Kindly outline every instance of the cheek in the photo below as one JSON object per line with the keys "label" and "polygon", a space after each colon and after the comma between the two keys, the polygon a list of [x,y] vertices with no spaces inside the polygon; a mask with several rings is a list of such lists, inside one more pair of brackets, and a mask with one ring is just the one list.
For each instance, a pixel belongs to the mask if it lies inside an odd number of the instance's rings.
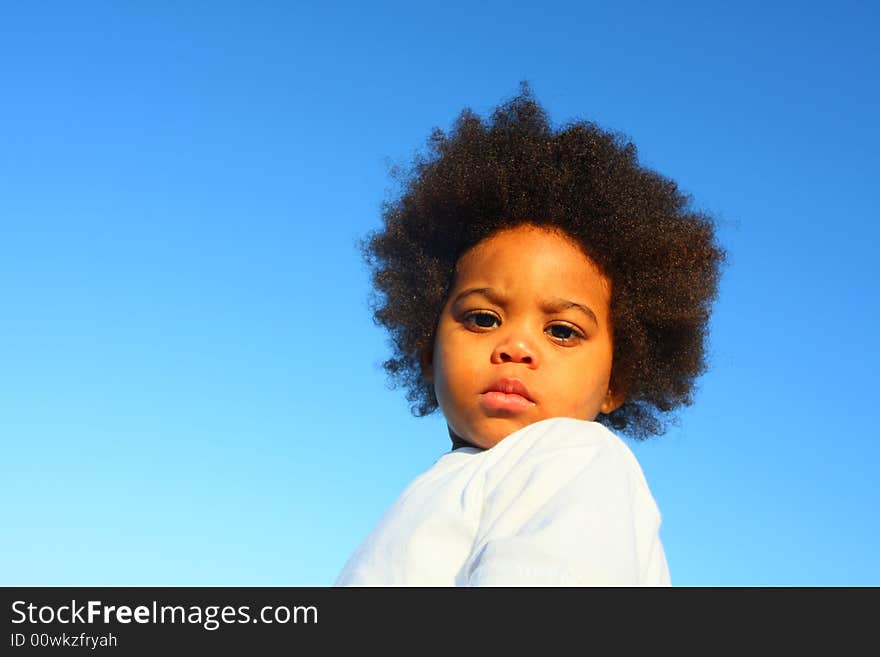
{"label": "cheek", "polygon": [[435,343],[434,356],[434,381],[435,391],[440,402],[463,392],[469,382],[473,382],[477,369],[476,364],[477,358],[472,349],[467,349],[468,345],[460,343],[450,336],[441,334]]}
{"label": "cheek", "polygon": [[463,374],[461,370],[464,365],[461,361],[461,358],[456,358],[456,353],[454,349],[450,349],[448,344],[439,346],[435,353],[435,386],[446,390],[455,389],[457,381],[462,378]]}
{"label": "cheek", "polygon": [[610,359],[603,358],[603,354],[594,354],[592,358],[578,359],[578,363],[567,363],[565,373],[553,378],[555,398],[559,403],[559,414],[593,420],[599,413],[607,392],[610,375]]}

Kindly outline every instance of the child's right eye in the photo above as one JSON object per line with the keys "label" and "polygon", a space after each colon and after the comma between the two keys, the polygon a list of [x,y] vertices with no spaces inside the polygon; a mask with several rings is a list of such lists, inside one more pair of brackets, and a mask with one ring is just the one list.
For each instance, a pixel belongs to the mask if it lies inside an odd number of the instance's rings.
{"label": "child's right eye", "polygon": [[464,319],[464,323],[480,328],[494,328],[499,321],[495,315],[485,312],[475,312],[467,315]]}

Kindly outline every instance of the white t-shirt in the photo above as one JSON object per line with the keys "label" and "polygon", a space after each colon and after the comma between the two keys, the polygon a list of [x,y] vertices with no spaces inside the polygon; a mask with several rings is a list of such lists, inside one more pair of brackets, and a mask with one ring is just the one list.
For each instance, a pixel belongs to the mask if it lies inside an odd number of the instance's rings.
{"label": "white t-shirt", "polygon": [[661,517],[636,458],[622,440],[599,423],[559,417],[540,421],[516,431],[488,450],[467,446],[447,453],[406,488],[351,557],[334,583],[339,586],[668,586],[671,582],[659,532]]}

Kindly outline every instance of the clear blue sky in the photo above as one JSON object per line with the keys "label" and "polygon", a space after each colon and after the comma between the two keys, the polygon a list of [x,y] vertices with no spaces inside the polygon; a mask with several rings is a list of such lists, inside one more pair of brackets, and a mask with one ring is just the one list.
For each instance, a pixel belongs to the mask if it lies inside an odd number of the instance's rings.
{"label": "clear blue sky", "polygon": [[876,419],[878,224],[880,22],[876,2],[716,2],[480,2],[413,3],[155,2],[5,2],[0,10],[0,434],[0,585],[329,585],[355,546],[406,484],[450,447],[441,416],[413,419],[401,391],[389,391],[380,364],[387,352],[384,336],[369,318],[366,275],[354,242],[378,224],[392,164],[408,162],[435,126],[446,129],[466,105],[484,114],[528,81],[553,121],[587,118],[633,138],[643,163],[675,179],[699,207],[719,217],[721,241],[731,254],[712,324],[710,367],[691,406],[667,435],[634,447],[664,518],[662,533],[674,585],[880,585],[880,444]]}

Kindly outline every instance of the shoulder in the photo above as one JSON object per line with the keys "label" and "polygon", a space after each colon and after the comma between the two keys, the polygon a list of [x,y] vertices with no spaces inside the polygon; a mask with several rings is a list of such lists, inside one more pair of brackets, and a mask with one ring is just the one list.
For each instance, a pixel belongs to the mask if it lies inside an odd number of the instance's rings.
{"label": "shoulder", "polygon": [[588,421],[567,417],[553,417],[530,424],[511,434],[490,450],[512,449],[518,444],[535,448],[539,447],[543,449],[595,448],[622,453],[634,458],[631,451],[624,441],[602,424],[594,421]]}
{"label": "shoulder", "polygon": [[486,456],[498,449],[485,472],[485,501],[472,555],[462,575],[471,584],[535,583],[554,586],[561,583],[604,584],[663,582],[666,570],[659,539],[660,515],[633,451],[617,436],[599,423],[556,417],[522,428],[486,452]]}
{"label": "shoulder", "polygon": [[639,486],[647,486],[644,474],[633,452],[623,440],[600,423],[565,417],[557,417],[540,421],[524,427],[506,438],[485,453],[488,469],[494,471],[495,478],[519,471],[552,471],[557,478],[575,478],[586,471],[607,471],[629,479]]}

